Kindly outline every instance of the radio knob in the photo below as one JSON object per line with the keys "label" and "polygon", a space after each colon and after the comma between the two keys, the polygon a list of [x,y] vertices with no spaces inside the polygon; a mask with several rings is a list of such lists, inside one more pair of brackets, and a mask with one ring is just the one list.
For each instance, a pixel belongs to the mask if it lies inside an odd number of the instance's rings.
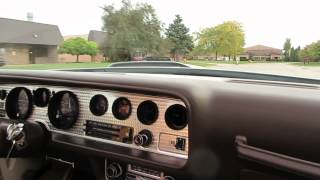
{"label": "radio knob", "polygon": [[165,175],[164,180],[176,180],[171,176],[166,176]]}
{"label": "radio knob", "polygon": [[121,165],[117,163],[112,163],[107,167],[106,172],[106,176],[109,178],[117,178],[121,176],[123,172]]}
{"label": "radio knob", "polygon": [[146,147],[150,145],[152,142],[152,133],[148,130],[143,130],[139,132],[134,138],[134,143],[138,146]]}

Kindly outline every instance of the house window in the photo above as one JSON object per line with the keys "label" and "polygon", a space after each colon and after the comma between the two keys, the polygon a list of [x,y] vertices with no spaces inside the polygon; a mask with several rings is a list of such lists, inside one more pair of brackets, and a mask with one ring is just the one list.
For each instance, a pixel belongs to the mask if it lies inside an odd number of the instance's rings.
{"label": "house window", "polygon": [[11,52],[12,56],[16,56],[16,51],[14,50]]}
{"label": "house window", "polygon": [[251,59],[256,60],[260,60],[259,57],[255,56]]}

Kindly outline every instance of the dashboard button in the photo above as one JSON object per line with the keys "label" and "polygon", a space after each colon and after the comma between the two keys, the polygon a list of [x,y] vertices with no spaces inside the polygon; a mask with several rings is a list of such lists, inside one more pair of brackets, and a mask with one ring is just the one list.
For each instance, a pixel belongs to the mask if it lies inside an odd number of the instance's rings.
{"label": "dashboard button", "polygon": [[177,150],[180,150],[184,151],[185,150],[186,140],[185,138],[178,138],[177,137],[175,146]]}

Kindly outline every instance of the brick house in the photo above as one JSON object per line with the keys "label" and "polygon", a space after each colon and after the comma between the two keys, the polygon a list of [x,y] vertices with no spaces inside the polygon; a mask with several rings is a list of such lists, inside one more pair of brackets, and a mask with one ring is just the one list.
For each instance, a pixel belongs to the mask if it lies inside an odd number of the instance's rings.
{"label": "brick house", "polygon": [[54,63],[58,62],[58,54],[57,52],[58,46],[63,40],[62,36],[59,29],[56,25],[45,24],[28,21],[16,20],[14,19],[0,18],[0,50],[2,53],[3,58],[7,61],[7,64],[33,64]]}
{"label": "brick house", "polygon": [[[79,60],[80,62],[84,62],[101,61],[105,59],[105,54],[104,56],[103,51],[105,46],[106,36],[106,32],[94,30],[90,30],[89,33],[89,34],[76,35],[72,35],[64,36],[64,40],[68,40],[68,39],[80,37],[81,38],[86,39],[89,41],[93,41],[97,43],[99,47],[100,51],[99,54],[93,57],[92,57],[88,55],[81,55],[79,56]],[[59,62],[63,62],[61,63],[68,62],[74,62],[76,58],[76,56],[68,54],[60,54],[59,57]]]}
{"label": "brick house", "polygon": [[245,48],[244,53],[243,53],[237,57],[241,59],[240,60],[279,60],[283,59],[283,57],[282,50],[280,49],[270,47],[262,45],[255,45],[257,46],[253,46]]}

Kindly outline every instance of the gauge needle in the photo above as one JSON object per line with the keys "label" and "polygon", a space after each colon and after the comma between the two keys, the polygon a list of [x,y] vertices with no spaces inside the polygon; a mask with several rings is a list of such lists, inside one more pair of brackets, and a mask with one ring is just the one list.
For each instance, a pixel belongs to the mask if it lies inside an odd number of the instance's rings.
{"label": "gauge needle", "polygon": [[56,118],[59,118],[60,116],[60,111],[58,110],[57,109]]}

